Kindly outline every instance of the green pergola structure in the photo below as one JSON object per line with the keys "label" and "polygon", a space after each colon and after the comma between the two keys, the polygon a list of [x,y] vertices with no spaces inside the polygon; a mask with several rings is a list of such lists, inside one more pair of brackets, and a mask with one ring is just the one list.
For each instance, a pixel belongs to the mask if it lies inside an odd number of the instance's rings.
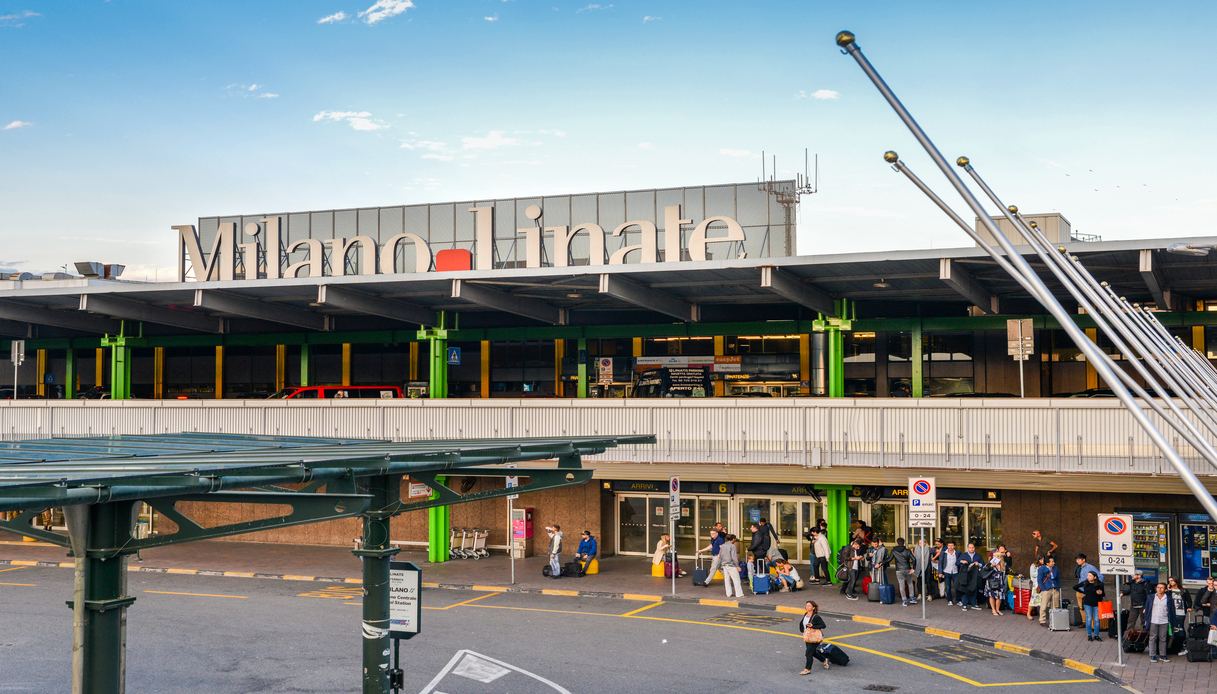
{"label": "green pergola structure", "polygon": [[[0,511],[16,512],[15,517],[0,521],[0,528],[68,548],[74,560],[72,692],[116,694],[124,690],[125,611],[136,599],[125,594],[126,558],[141,549],[355,516],[363,519],[362,543],[354,552],[361,560],[364,591],[362,629],[363,693],[389,693],[389,559],[399,551],[389,543],[391,518],[403,512],[587,483],[593,472],[582,467],[581,459],[619,445],[655,443],[652,435],[390,442],[381,440],[194,433],[39,439],[0,442]],[[291,510],[275,517],[204,527],[176,506],[181,502],[285,505]],[[508,491],[503,484],[462,494],[442,481],[452,476],[499,477],[517,473],[528,481]],[[141,501],[177,525],[177,532],[137,538],[133,531]],[[63,508],[68,528],[67,534],[43,530],[33,524],[38,515],[50,508]],[[423,501],[403,502],[399,490],[404,475],[429,485],[436,492]],[[508,463],[555,460],[557,465],[509,469],[500,467]]]}

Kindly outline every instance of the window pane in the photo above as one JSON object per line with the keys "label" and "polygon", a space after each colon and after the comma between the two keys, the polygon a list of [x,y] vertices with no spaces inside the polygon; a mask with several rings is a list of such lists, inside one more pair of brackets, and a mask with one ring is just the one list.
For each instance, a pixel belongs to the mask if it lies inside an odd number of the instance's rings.
{"label": "window pane", "polygon": [[618,505],[619,511],[619,551],[625,552],[645,553],[649,551],[646,538],[646,499],[642,497],[620,497]]}

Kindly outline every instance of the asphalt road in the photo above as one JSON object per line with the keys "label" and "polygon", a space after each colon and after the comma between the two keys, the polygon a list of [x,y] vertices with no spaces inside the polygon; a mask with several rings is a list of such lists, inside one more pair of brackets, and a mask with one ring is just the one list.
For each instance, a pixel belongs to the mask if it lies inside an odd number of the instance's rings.
{"label": "asphalt road", "polygon": [[[792,691],[797,688],[830,687],[833,692],[958,692],[997,688],[1025,692],[1115,692],[1117,687],[1041,660],[904,630],[829,619],[828,633],[852,656],[851,665],[800,677],[803,647],[792,616],[719,607],[551,596],[431,590],[424,592],[423,634],[401,645],[407,692],[458,694],[504,694],[510,692],[695,692]],[[348,692],[360,690],[359,586],[250,579],[130,573],[129,593],[138,599],[128,613],[128,692]],[[0,572],[0,692],[65,692],[69,686],[70,613],[63,601],[70,597],[71,570],[25,567]]]}

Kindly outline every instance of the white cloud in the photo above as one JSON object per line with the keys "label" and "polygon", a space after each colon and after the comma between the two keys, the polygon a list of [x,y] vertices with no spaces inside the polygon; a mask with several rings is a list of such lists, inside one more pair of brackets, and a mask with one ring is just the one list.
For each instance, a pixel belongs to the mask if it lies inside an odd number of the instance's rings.
{"label": "white cloud", "polygon": [[811,98],[818,100],[838,100],[840,97],[840,92],[830,89],[825,89],[818,89],[811,93]]}
{"label": "white cloud", "polygon": [[658,16],[645,15],[642,19],[642,23],[646,24],[655,22],[662,21],[663,18]]}
{"label": "white cloud", "polygon": [[33,18],[40,17],[40,13],[29,10],[23,10],[21,11],[0,15],[0,27],[8,27],[19,28],[25,26],[25,20]]}
{"label": "white cloud", "polygon": [[483,16],[483,20],[490,23],[494,23],[499,21],[499,14],[493,14],[495,15]]}
{"label": "white cloud", "polygon": [[245,98],[274,99],[279,97],[280,93],[266,91],[266,85],[255,83],[245,84],[239,83],[227,85],[227,90],[230,95]]}
{"label": "white cloud", "polygon": [[257,98],[264,99],[274,99],[279,98],[280,94],[273,92],[264,92],[257,95]]}
{"label": "white cloud", "polygon": [[749,158],[755,156],[753,152],[747,149],[735,148],[720,148],[719,155],[736,158]]}
{"label": "white cloud", "polygon": [[461,138],[461,147],[465,150],[492,150],[520,144],[520,140],[518,138],[507,136],[505,132],[501,130],[491,130],[484,136],[467,136]]}
{"label": "white cloud", "polygon": [[19,120],[12,120],[1,129],[6,130],[14,130],[29,127],[33,124],[27,121]]}
{"label": "white cloud", "polygon": [[640,150],[646,150],[644,151],[654,150],[655,146],[653,142],[642,142],[637,144],[637,148]]}
{"label": "white cloud", "polygon": [[613,4],[591,3],[575,11],[578,13],[592,12],[597,11],[611,9],[613,8]]}
{"label": "white cloud", "polygon": [[389,127],[383,122],[373,119],[371,113],[366,111],[321,111],[313,116],[313,122],[345,122],[355,131],[376,131]]}
{"label": "white cloud", "polygon": [[317,24],[322,25],[344,22],[349,17],[343,10],[321,18],[317,22]]}
{"label": "white cloud", "polygon": [[358,16],[368,25],[373,25],[385,20],[395,17],[414,7],[413,0],[378,0],[366,9],[359,12]]}

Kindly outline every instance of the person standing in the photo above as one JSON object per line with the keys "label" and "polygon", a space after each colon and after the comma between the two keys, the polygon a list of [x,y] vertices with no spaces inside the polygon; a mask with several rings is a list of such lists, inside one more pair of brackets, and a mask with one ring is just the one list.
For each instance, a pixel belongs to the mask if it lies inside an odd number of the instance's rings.
{"label": "person standing", "polygon": [[563,536],[560,529],[560,525],[554,524],[555,525],[546,527],[546,531],[549,541],[549,552],[550,574],[550,579],[557,579],[561,577],[561,569],[560,556]]}
{"label": "person standing", "polygon": [[1217,607],[1217,580],[1210,576],[1206,581],[1206,585],[1197,590],[1193,599],[1193,605],[1195,610],[1200,610],[1206,619],[1212,615],[1214,607]]}
{"label": "person standing", "polygon": [[1098,605],[1104,595],[1103,584],[1097,580],[1097,572],[1087,572],[1085,580],[1076,586],[1074,590],[1083,595],[1082,601],[1085,617],[1085,625],[1088,641],[1102,641],[1099,631]]}
{"label": "person standing", "polygon": [[984,593],[987,598],[991,612],[995,616],[1003,616],[1002,608],[1005,602],[1005,597],[1007,586],[1007,575],[1008,571],[1003,553],[999,550],[995,551],[988,565],[984,580]]}
{"label": "person standing", "polygon": [[912,551],[908,549],[904,538],[898,538],[896,544],[891,553],[898,588],[902,602],[902,606],[907,606],[916,602],[916,560]]}
{"label": "person standing", "polygon": [[815,564],[812,572],[813,580],[818,580],[823,585],[831,585],[832,581],[829,571],[829,558],[831,551],[826,533],[822,532],[817,529],[813,529],[812,532],[814,538],[813,543],[815,554]]}
{"label": "person standing", "polygon": [[[1191,596],[1182,588],[1175,577],[1168,577],[1167,584],[1167,594],[1172,600],[1176,616],[1172,619],[1171,626],[1174,631],[1185,632],[1188,618],[1192,610]],[[1185,647],[1178,655],[1186,657],[1186,636],[1184,642]]]}
{"label": "person standing", "polygon": [[1038,570],[1036,579],[1039,592],[1039,625],[1046,625],[1050,610],[1059,608],[1061,604],[1060,581],[1059,569],[1056,565],[1055,557],[1049,556]]}
{"label": "person standing", "polygon": [[769,542],[766,552],[765,557],[771,563],[783,558],[780,551],[781,540],[774,526],[768,522],[767,518],[763,517],[759,519],[759,528],[767,534]]}
{"label": "person standing", "polygon": [[[757,522],[750,525],[751,534],[751,541],[748,549],[752,563],[762,562],[767,559],[771,545],[771,537],[766,529],[762,528]],[[767,563],[764,568],[767,570]]]}
{"label": "person standing", "polygon": [[[1075,558],[1075,578],[1074,585],[1080,585],[1085,579],[1087,572],[1094,572],[1101,583],[1103,578],[1101,574],[1096,567],[1088,562],[1086,553],[1078,553]],[[1077,608],[1080,616],[1084,622],[1085,616],[1083,605],[1083,593],[1075,591],[1075,596]]]}
{"label": "person standing", "polygon": [[882,585],[886,583],[886,569],[890,562],[890,553],[886,546],[884,545],[880,536],[876,534],[872,538],[871,547],[868,553],[868,558],[871,580],[875,585]]}
{"label": "person standing", "polygon": [[740,568],[738,551],[736,545],[736,536],[728,533],[719,549],[718,557],[724,576],[724,585],[727,597],[744,598],[740,577]]}
{"label": "person standing", "polygon": [[843,549],[843,553],[846,557],[843,562],[848,568],[846,580],[842,584],[841,591],[848,600],[858,600],[857,585],[861,568],[865,561],[865,552],[856,539]]}
{"label": "person standing", "polygon": [[[925,599],[930,602],[935,591],[936,581],[933,576],[932,561],[935,549],[926,543],[923,535],[918,541],[913,552],[915,560],[916,580],[923,580],[926,592]],[[914,594],[918,593],[915,582],[914,589]]]}
{"label": "person standing", "polygon": [[955,544],[951,541],[939,554],[938,564],[939,572],[943,577],[948,606],[953,606],[958,598],[956,584],[959,577],[959,555],[955,548]]}
{"label": "person standing", "polygon": [[1139,568],[1135,573],[1134,579],[1123,587],[1121,594],[1129,596],[1130,603],[1128,624],[1139,624],[1148,598],[1152,588],[1148,582],[1144,580],[1143,573]]}
{"label": "person standing", "polygon": [[1175,612],[1174,601],[1166,593],[1166,584],[1158,583],[1155,588],[1155,594],[1147,601],[1143,615],[1143,625],[1149,636],[1149,640],[1146,650],[1150,655],[1151,662],[1168,662],[1167,653],[1169,642],[1169,626],[1175,619]]}
{"label": "person standing", "polygon": [[982,563],[982,557],[976,552],[974,543],[968,543],[966,551],[959,556],[959,576],[957,580],[957,592],[961,609],[965,610],[971,608],[976,610],[980,609],[977,603],[977,595],[981,588],[980,571]]}
{"label": "person standing", "polygon": [[1034,549],[1035,553],[1034,557],[1036,561],[1041,563],[1046,562],[1047,558],[1051,556],[1055,556],[1059,548],[1058,544],[1054,541],[1050,540],[1044,538],[1040,530],[1037,529],[1032,531],[1032,537],[1034,541],[1035,545]]}
{"label": "person standing", "polygon": [[826,662],[825,657],[817,652],[823,641],[823,632],[827,627],[823,619],[818,613],[818,606],[816,602],[809,600],[805,604],[805,612],[799,622],[799,631],[803,636],[805,647],[805,660],[804,669],[798,674],[803,675],[810,675],[813,670],[815,660]]}

